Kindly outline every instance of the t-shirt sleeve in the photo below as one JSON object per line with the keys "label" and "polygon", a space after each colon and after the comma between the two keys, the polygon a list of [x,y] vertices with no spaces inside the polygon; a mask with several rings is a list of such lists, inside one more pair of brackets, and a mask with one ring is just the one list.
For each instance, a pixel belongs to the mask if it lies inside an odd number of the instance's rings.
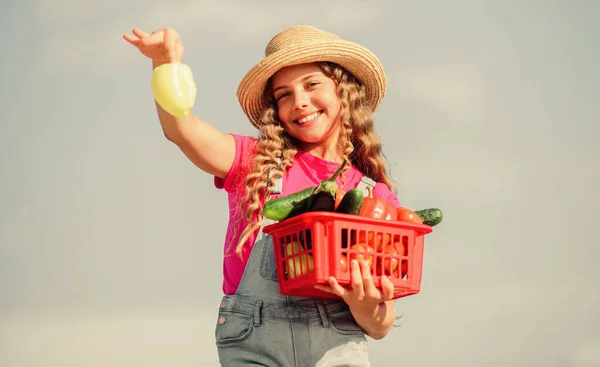
{"label": "t-shirt sleeve", "polygon": [[230,169],[224,179],[216,176],[214,178],[214,184],[217,189],[223,189],[228,192],[235,190],[240,184],[240,180],[242,180],[247,176],[249,168],[251,167],[251,162],[257,140],[253,137],[235,134],[230,134],[234,137],[235,145],[235,156]]}

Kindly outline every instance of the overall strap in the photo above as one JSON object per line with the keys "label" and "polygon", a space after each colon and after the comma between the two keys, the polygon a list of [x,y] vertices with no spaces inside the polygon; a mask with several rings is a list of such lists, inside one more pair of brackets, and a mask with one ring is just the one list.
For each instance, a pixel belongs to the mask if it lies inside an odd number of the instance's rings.
{"label": "overall strap", "polygon": [[361,190],[366,197],[368,194],[367,186],[368,187],[374,188],[376,182],[372,179],[366,176],[362,176],[361,180],[357,186],[357,188]]}
{"label": "overall strap", "polygon": [[[275,180],[274,186],[271,191],[271,195],[275,195],[283,193],[282,192],[282,188],[283,176],[279,177]],[[263,218],[263,222],[259,236],[262,237],[263,235],[262,231],[262,227],[277,222],[275,221],[267,218]],[[269,172],[268,177],[268,181],[266,182],[270,182],[271,178],[278,168],[272,168]],[[281,163],[281,159],[278,157],[276,158],[278,165]]]}
{"label": "overall strap", "polygon": [[[271,194],[281,194],[282,192],[282,177],[280,177],[276,179],[275,184],[271,192]],[[268,178],[268,182],[270,182],[272,175],[276,172],[278,168],[272,168],[269,172]],[[278,164],[278,166],[281,162],[281,158],[277,157],[276,160]]]}

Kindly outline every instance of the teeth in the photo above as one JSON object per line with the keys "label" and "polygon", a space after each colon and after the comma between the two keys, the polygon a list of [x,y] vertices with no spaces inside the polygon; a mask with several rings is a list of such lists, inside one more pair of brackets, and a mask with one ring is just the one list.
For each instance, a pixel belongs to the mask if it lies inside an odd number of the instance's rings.
{"label": "teeth", "polygon": [[318,116],[318,112],[316,112],[312,114],[301,119],[296,120],[300,123],[305,123],[311,121],[317,117]]}

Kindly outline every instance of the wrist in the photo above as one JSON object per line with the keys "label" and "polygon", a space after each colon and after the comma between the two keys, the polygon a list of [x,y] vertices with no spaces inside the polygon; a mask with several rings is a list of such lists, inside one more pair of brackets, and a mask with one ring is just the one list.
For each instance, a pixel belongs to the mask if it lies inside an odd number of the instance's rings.
{"label": "wrist", "polygon": [[154,60],[153,58],[152,63],[152,68],[153,70],[162,65],[165,64],[169,63],[168,61],[164,60]]}
{"label": "wrist", "polygon": [[351,311],[356,318],[376,320],[381,316],[382,308],[385,304],[384,302],[380,303],[374,307],[373,306],[367,307],[360,302],[356,303],[349,307]]}
{"label": "wrist", "polygon": [[368,336],[376,340],[381,339],[388,333],[391,328],[392,324],[389,320],[393,320],[395,311],[393,307],[389,307],[385,301],[372,308],[373,307],[366,308],[359,303],[354,305],[354,307],[350,306],[350,310],[359,326],[363,329]]}

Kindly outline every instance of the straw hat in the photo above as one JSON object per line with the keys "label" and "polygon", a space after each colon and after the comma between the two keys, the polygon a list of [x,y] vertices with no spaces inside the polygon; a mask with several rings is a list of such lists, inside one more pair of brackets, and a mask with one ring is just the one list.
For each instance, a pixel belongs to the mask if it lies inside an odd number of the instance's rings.
{"label": "straw hat", "polygon": [[270,40],[265,50],[265,57],[248,72],[239,84],[237,94],[241,107],[254,126],[258,128],[262,113],[266,105],[263,94],[269,78],[280,69],[287,66],[311,62],[326,61],[337,63],[350,72],[366,86],[366,102],[374,111],[379,105],[386,91],[386,77],[382,66],[376,55],[366,48],[354,42],[344,40],[332,33],[326,32],[312,26],[300,25],[285,29]]}

